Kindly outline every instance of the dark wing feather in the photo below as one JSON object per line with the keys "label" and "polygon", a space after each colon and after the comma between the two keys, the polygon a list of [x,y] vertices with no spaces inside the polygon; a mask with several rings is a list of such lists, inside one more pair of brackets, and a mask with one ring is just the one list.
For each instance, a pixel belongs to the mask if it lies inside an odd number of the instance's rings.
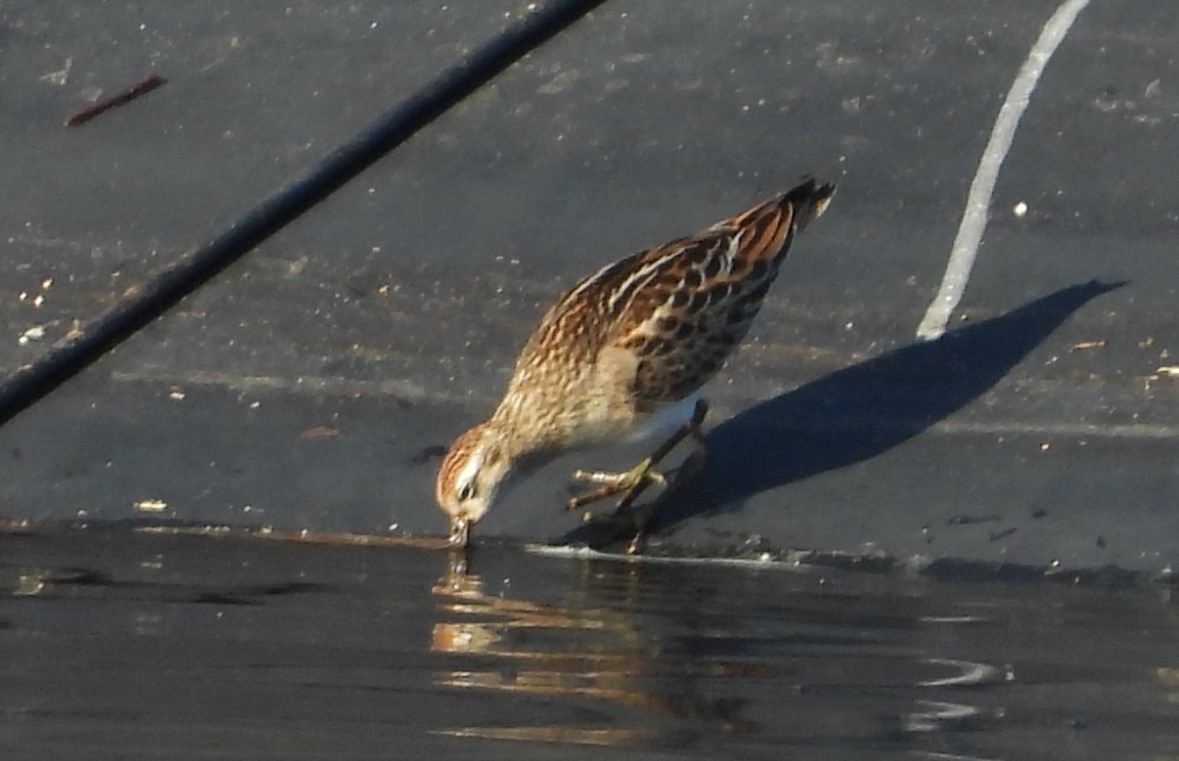
{"label": "dark wing feather", "polygon": [[604,347],[621,347],[638,358],[632,392],[639,407],[685,398],[718,371],[750,326],[791,245],[794,234],[824,210],[835,188],[808,180],[786,193],[712,226],[696,235],[651,248],[605,267],[578,283],[546,312],[521,354],[516,374],[541,370],[547,350],[557,346],[571,363],[590,366]]}

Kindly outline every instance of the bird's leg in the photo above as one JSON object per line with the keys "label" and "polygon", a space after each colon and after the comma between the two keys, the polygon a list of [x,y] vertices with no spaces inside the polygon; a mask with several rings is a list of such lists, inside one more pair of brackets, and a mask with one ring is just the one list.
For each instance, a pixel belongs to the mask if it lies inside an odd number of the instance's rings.
{"label": "bird's leg", "polygon": [[[637,551],[644,531],[654,513],[673,489],[668,489],[652,503],[641,510],[631,511],[630,507],[652,482],[667,486],[665,476],[653,468],[687,437],[693,438],[697,450],[684,463],[672,486],[678,486],[686,476],[694,475],[701,469],[706,458],[706,445],[700,427],[707,413],[708,407],[706,402],[699,400],[690,419],[650,455],[628,471],[617,473],[578,470],[573,475],[574,479],[603,485],[599,488],[569,500],[567,507],[572,510],[616,494],[623,493],[616,510],[611,516],[601,516],[588,511],[583,518],[587,521],[602,520],[626,524],[636,533],[628,547],[628,554]],[[690,473],[685,472],[684,468],[692,468]]]}
{"label": "bird's leg", "polygon": [[[628,509],[630,529],[634,532],[626,547],[626,553],[630,555],[636,554],[643,546],[646,530],[664,504],[672,500],[684,484],[690,483],[703,469],[707,461],[708,449],[698,422],[688,431],[696,447],[679,468],[674,479],[660,495],[648,503]],[[629,508],[628,504],[619,506],[619,510]]]}
{"label": "bird's leg", "polygon": [[632,503],[651,483],[666,484],[665,476],[653,468],[664,458],[686,437],[691,436],[702,442],[699,427],[707,412],[707,404],[701,399],[696,405],[691,419],[677,430],[651,454],[630,470],[618,473],[595,471],[577,470],[572,475],[573,479],[602,485],[600,488],[570,499],[567,504],[568,509],[573,510],[619,493],[624,493],[618,507],[622,509]]}

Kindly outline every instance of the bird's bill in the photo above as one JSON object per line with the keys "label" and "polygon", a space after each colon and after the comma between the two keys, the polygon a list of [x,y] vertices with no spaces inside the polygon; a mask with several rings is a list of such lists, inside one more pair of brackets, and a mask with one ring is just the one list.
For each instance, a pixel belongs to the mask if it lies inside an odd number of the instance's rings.
{"label": "bird's bill", "polygon": [[452,547],[465,547],[468,545],[470,530],[474,522],[462,517],[451,517],[450,528],[449,542]]}

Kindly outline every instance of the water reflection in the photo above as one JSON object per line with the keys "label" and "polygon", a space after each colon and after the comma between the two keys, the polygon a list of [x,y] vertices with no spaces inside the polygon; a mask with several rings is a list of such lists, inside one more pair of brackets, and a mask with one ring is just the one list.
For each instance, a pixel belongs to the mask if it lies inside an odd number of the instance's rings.
{"label": "water reflection", "polygon": [[[595,559],[565,561],[565,578],[513,579],[510,585],[499,583],[501,568],[480,575],[458,554],[431,590],[437,613],[432,639],[433,651],[450,656],[452,668],[435,674],[436,685],[491,695],[529,696],[574,709],[551,720],[543,713],[488,711],[481,721],[440,728],[443,734],[459,737],[690,750],[725,749],[862,748],[866,757],[989,758],[1007,757],[1028,739],[1028,722],[1038,727],[1036,743],[1047,737],[1067,748],[1100,708],[1100,696],[1088,693],[1088,681],[1122,685],[1172,718],[1179,718],[1173,695],[1179,669],[1153,665],[1179,636],[1179,626],[1149,607],[1142,631],[1120,629],[1131,620],[1121,619],[1112,628],[1139,647],[1131,651],[1115,637],[1098,644],[1078,625],[1107,617],[1101,595],[1045,601],[1031,590],[1025,595],[1003,587],[1001,600],[984,602],[942,595],[940,586],[886,579],[875,585],[780,570],[742,572]],[[1118,651],[1140,663],[1132,669],[1110,657]],[[1045,633],[1060,625],[1059,642]],[[543,575],[544,560],[531,571]]]}
{"label": "water reflection", "polygon": [[[541,557],[513,547],[479,547],[471,560],[428,549],[331,547],[122,534],[113,530],[0,541],[0,747],[37,749],[27,757],[125,758],[138,753],[171,758],[216,737],[228,751],[217,757],[387,758],[389,737],[405,742],[403,757],[544,758],[548,748],[521,744],[561,744],[569,758],[744,758],[1166,759],[1179,757],[1179,613],[1167,590],[1086,590],[1067,585],[946,584],[926,579],[820,570],[663,563],[584,557]],[[61,755],[63,737],[78,753]]]}
{"label": "water reflection", "polygon": [[[456,550],[451,555],[448,569],[432,589],[440,616],[433,629],[432,647],[435,652],[467,656],[495,656],[485,667],[446,671],[438,675],[437,683],[445,686],[609,702],[624,707],[696,722],[698,726],[713,732],[755,731],[759,726],[738,717],[739,702],[699,693],[694,678],[672,685],[664,678],[660,642],[636,629],[632,615],[623,609],[587,605],[585,595],[575,595],[556,605],[484,592],[483,579],[469,571],[465,552]],[[468,726],[445,728],[442,732],[460,736],[602,745],[628,744],[656,739],[663,730],[645,726]],[[773,667],[715,660],[698,664],[696,677],[772,677]],[[613,582],[638,583],[634,569],[612,562],[605,567],[623,574]],[[600,570],[587,564],[585,574],[601,583]]]}

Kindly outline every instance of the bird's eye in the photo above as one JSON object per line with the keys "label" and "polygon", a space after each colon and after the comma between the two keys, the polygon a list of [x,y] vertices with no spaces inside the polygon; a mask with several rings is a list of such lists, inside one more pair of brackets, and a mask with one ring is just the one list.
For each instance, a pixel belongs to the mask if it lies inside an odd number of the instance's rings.
{"label": "bird's eye", "polygon": [[475,496],[475,488],[473,483],[468,482],[461,487],[458,493],[458,497],[459,501],[467,501]]}

